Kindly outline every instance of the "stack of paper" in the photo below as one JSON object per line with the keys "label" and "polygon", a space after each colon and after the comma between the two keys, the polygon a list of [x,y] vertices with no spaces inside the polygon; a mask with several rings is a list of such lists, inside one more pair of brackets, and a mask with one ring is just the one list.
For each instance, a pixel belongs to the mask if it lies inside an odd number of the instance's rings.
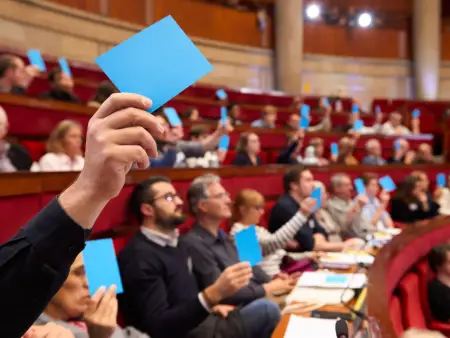
{"label": "stack of paper", "polygon": [[297,283],[297,287],[311,287],[334,288],[345,288],[358,289],[363,288],[367,281],[366,275],[362,273],[348,274],[338,274],[329,272],[321,271],[315,272],[306,272],[301,275]]}
{"label": "stack of paper", "polygon": [[350,289],[329,289],[309,287],[295,287],[292,291],[286,298],[286,304],[298,303],[321,304],[325,305],[330,304],[339,304],[342,302],[346,303],[350,301],[355,295],[355,291]]}
{"label": "stack of paper", "polygon": [[361,255],[344,253],[329,253],[324,256],[320,258],[320,263],[321,261],[323,267],[328,268],[334,268],[338,269],[340,268],[344,269],[356,264],[373,265],[374,257],[370,255],[364,254]]}
{"label": "stack of paper", "polygon": [[301,336],[303,338],[331,338],[336,337],[335,330],[335,326],[336,320],[329,319],[311,318],[302,317],[291,315],[289,321],[287,328],[284,335],[284,338],[297,338]]}

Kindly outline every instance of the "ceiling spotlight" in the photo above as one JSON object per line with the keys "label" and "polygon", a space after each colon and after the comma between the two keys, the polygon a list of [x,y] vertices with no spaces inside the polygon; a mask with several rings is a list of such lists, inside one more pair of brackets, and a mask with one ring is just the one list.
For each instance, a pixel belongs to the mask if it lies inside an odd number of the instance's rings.
{"label": "ceiling spotlight", "polygon": [[358,24],[360,27],[365,28],[369,27],[372,23],[372,15],[366,12],[362,13],[361,13],[358,18]]}
{"label": "ceiling spotlight", "polygon": [[307,6],[306,11],[306,15],[310,20],[314,20],[318,18],[319,18],[320,14],[321,11],[319,6],[316,4],[311,4]]}

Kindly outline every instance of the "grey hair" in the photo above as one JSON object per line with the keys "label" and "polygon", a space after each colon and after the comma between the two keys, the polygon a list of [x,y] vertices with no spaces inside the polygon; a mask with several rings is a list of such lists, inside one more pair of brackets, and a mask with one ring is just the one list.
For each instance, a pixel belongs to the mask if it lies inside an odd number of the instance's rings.
{"label": "grey hair", "polygon": [[189,210],[193,216],[197,216],[198,212],[198,205],[199,201],[203,200],[208,198],[207,188],[212,184],[216,183],[220,183],[221,179],[218,175],[209,173],[200,176],[194,179],[189,188],[187,194]]}
{"label": "grey hair", "polygon": [[335,188],[342,183],[343,179],[349,177],[347,174],[343,173],[337,173],[331,177],[330,183],[332,191],[334,192]]}

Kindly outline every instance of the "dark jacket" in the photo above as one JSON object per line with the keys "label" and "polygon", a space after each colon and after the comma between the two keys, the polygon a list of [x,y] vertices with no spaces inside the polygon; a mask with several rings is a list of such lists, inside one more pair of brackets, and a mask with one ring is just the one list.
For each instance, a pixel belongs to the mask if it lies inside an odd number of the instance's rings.
{"label": "dark jacket", "polygon": [[66,91],[53,89],[48,92],[46,92],[40,95],[41,98],[57,100],[58,101],[68,102],[73,103],[82,103],[82,101],[74,94]]}
{"label": "dark jacket", "polygon": [[32,160],[28,152],[25,148],[18,144],[12,143],[9,144],[9,149],[7,155],[13,166],[19,171],[26,171],[30,170],[33,161]]}
{"label": "dark jacket", "polygon": [[429,206],[429,210],[425,211],[423,208],[421,203],[417,201],[409,203],[409,204],[402,200],[398,198],[394,197],[391,203],[391,216],[394,221],[400,222],[408,224],[413,223],[424,220],[430,219],[439,215],[439,205],[431,199],[430,195],[428,199]]}
{"label": "dark jacket", "polygon": [[256,165],[251,162],[250,158],[247,153],[238,153],[232,164],[232,165],[239,166],[260,166],[262,165],[262,161],[259,155],[257,157],[257,163]]}

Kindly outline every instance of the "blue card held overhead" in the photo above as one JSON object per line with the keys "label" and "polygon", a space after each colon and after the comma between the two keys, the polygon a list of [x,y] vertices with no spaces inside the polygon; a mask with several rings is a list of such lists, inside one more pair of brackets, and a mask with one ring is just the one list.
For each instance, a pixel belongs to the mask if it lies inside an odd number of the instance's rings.
{"label": "blue card held overhead", "polygon": [[170,107],[165,107],[164,110],[164,112],[171,126],[174,127],[182,126],[182,122],[177,112],[174,108]]}
{"label": "blue card held overhead", "polygon": [[332,143],[331,146],[331,155],[338,156],[339,151],[338,150],[338,144],[336,143]]}
{"label": "blue card held overhead", "polygon": [[381,113],[381,109],[379,105],[377,105],[375,111],[377,115]]}
{"label": "blue card held overhead", "polygon": [[225,91],[222,89],[220,89],[216,91],[216,97],[221,100],[225,100],[227,99],[227,95]]}
{"label": "blue card held overhead", "polygon": [[43,72],[47,70],[45,63],[39,50],[28,50],[27,54],[31,65],[33,65],[39,68],[40,71]]}
{"label": "blue card held overhead", "polygon": [[354,122],[353,130],[358,132],[362,130],[364,126],[364,121],[359,119]]}
{"label": "blue card held overhead", "polygon": [[366,191],[364,183],[362,179],[360,178],[358,178],[354,180],[354,182],[355,188],[358,195],[362,195],[366,193]]}
{"label": "blue card held overhead", "polygon": [[299,129],[304,129],[306,130],[309,126],[309,122],[310,122],[308,114],[304,115],[302,113],[301,118],[301,119],[299,123]]}
{"label": "blue card held overhead", "polygon": [[59,60],[59,64],[62,71],[62,72],[66,74],[67,76],[72,77],[72,75],[70,67],[68,61],[64,58],[60,57]]}
{"label": "blue card held overhead", "polygon": [[229,136],[230,135],[224,135],[220,138],[219,142],[218,149],[227,150],[228,150],[230,141]]}
{"label": "blue card held overhead", "polygon": [[351,112],[354,114],[359,113],[359,108],[357,104],[352,104],[352,108]]}
{"label": "blue card held overhead", "polygon": [[192,84],[211,71],[213,67],[183,31],[171,16],[168,16],[133,36],[95,59],[98,65],[120,91],[139,94],[150,98],[153,102],[150,112],[154,111]]}
{"label": "blue card held overhead", "polygon": [[310,112],[310,106],[305,104],[304,103],[301,107],[301,109],[300,113],[302,117],[305,116],[309,116]]}
{"label": "blue card held overhead", "polygon": [[420,116],[420,110],[418,109],[414,109],[412,112],[412,118],[419,118]]}
{"label": "blue card held overhead", "polygon": [[220,120],[222,125],[225,126],[227,123],[227,108],[225,107],[221,107],[221,120]]}
{"label": "blue card held overhead", "polygon": [[444,188],[446,184],[446,178],[444,173],[439,173],[437,176],[436,180],[438,188],[439,187]]}
{"label": "blue card held overhead", "polygon": [[263,260],[261,249],[258,240],[256,232],[255,226],[253,225],[239,232],[234,235],[235,243],[238,253],[240,262],[249,262],[252,267],[259,263]]}
{"label": "blue card held overhead", "polygon": [[325,97],[324,99],[323,97],[323,103],[324,107],[328,107],[330,105],[329,100],[329,99]]}
{"label": "blue card held overhead", "polygon": [[315,199],[317,200],[315,208],[313,211],[315,211],[321,207],[322,199],[322,194],[321,189],[322,188],[318,187],[314,189],[313,190],[310,197]]}
{"label": "blue card held overhead", "polygon": [[395,184],[390,176],[387,175],[379,179],[379,182],[383,190],[388,191],[386,192],[391,192],[395,190],[397,188]]}
{"label": "blue card held overhead", "polygon": [[117,260],[112,239],[103,239],[99,240],[87,241],[86,246],[82,253],[89,291],[91,296],[102,286],[108,288],[112,285],[116,285],[117,289],[116,293],[118,294],[123,292],[123,288],[118,266]]}

